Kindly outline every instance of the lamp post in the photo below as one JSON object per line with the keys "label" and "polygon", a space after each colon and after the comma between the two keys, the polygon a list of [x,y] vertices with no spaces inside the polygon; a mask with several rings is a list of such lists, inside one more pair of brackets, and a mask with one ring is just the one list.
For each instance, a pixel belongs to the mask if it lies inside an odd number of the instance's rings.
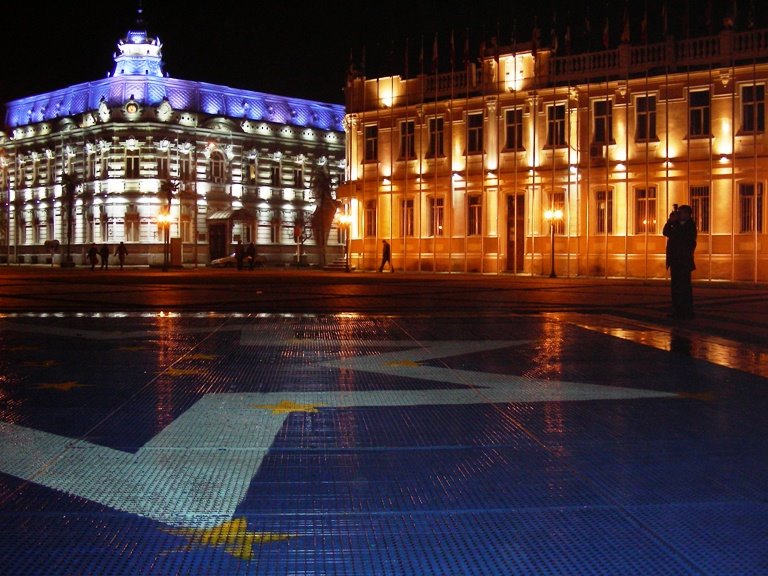
{"label": "lamp post", "polygon": [[163,272],[168,271],[169,265],[169,240],[170,234],[171,214],[162,211],[157,217],[163,234],[163,264],[162,268]]}
{"label": "lamp post", "polygon": [[544,218],[549,222],[550,226],[551,254],[551,270],[549,276],[551,278],[557,277],[555,270],[555,230],[556,224],[562,220],[563,216],[563,211],[559,209],[551,209],[545,211]]}
{"label": "lamp post", "polygon": [[350,251],[349,246],[351,221],[352,223],[352,216],[346,212],[339,216],[339,223],[344,233],[345,257],[345,272],[350,272]]}

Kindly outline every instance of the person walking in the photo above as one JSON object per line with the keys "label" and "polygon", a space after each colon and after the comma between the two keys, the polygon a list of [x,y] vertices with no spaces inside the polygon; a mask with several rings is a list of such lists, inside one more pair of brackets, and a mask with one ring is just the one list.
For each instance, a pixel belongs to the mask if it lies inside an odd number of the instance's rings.
{"label": "person walking", "polygon": [[108,260],[110,253],[109,249],[107,244],[103,244],[99,252],[101,260],[101,269],[108,269]]}
{"label": "person walking", "polygon": [[125,246],[124,242],[121,241],[118,246],[116,250],[115,255],[118,257],[120,269],[123,270],[125,259],[128,253],[127,247]]}
{"label": "person walking", "polygon": [[250,270],[254,270],[256,255],[256,249],[255,244],[251,241],[248,245],[246,249],[246,258],[248,261],[248,265]]}
{"label": "person walking", "polygon": [[688,319],[694,317],[691,273],[695,269],[694,254],[697,243],[697,230],[695,222],[691,217],[693,211],[689,205],[675,206],[663,228],[663,235],[667,238],[666,255],[666,266],[670,270],[672,310],[671,317]]}
{"label": "person walking", "polygon": [[95,243],[92,243],[90,247],[87,252],[87,260],[91,266],[91,271],[94,271],[96,264],[98,260],[98,251]]}
{"label": "person walking", "polygon": [[243,269],[244,253],[244,249],[242,243],[242,241],[238,240],[235,250],[236,266],[238,271]]}
{"label": "person walking", "polygon": [[382,258],[380,266],[378,270],[379,272],[383,272],[384,264],[388,264],[391,272],[395,271],[394,267],[391,261],[391,246],[386,240],[382,240]]}

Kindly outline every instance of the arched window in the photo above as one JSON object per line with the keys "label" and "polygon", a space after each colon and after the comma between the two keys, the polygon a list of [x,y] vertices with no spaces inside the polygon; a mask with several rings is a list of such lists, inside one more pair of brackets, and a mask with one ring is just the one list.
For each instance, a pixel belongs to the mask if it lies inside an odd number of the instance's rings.
{"label": "arched window", "polygon": [[211,154],[210,159],[210,170],[211,180],[214,182],[223,182],[224,178],[224,157],[222,153],[218,151],[216,151]]}

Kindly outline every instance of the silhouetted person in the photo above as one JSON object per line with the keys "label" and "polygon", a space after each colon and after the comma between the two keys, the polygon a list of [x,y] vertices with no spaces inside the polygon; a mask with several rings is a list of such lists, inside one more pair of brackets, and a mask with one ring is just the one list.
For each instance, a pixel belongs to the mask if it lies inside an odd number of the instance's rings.
{"label": "silhouetted person", "polygon": [[87,259],[91,266],[91,270],[94,271],[98,260],[98,251],[95,243],[92,243],[87,253]]}
{"label": "silhouetted person", "polygon": [[252,270],[254,269],[256,256],[256,248],[254,243],[250,242],[246,249],[246,257],[248,261],[249,269]]}
{"label": "silhouetted person", "polygon": [[99,252],[101,260],[101,269],[108,269],[108,260],[110,253],[108,246],[105,244],[103,244]]}
{"label": "silhouetted person", "polygon": [[391,246],[386,240],[382,240],[382,258],[380,266],[378,271],[383,273],[384,264],[388,264],[391,272],[395,271],[391,261]]}
{"label": "silhouetted person", "polygon": [[242,270],[243,266],[244,256],[244,249],[241,241],[238,240],[235,250],[235,254],[236,260],[237,270]]}
{"label": "silhouetted person", "polygon": [[124,242],[121,241],[118,246],[116,250],[115,255],[118,257],[120,269],[122,270],[124,265],[125,259],[128,253],[127,247],[125,246]]}
{"label": "silhouetted person", "polygon": [[673,210],[663,228],[663,235],[667,237],[666,258],[666,265],[670,271],[671,283],[672,317],[681,318],[692,318],[694,314],[691,278],[691,272],[695,270],[694,253],[697,243],[697,231],[695,223],[691,218],[691,207],[687,205],[681,205]]}

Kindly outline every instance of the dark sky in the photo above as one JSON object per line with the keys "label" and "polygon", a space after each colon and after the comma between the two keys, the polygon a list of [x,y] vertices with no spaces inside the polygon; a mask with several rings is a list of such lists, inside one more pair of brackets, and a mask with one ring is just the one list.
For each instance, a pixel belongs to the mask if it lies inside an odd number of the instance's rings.
{"label": "dark sky", "polygon": [[[547,43],[553,23],[562,41],[566,24],[570,22],[573,43],[599,47],[607,13],[612,47],[617,44],[621,31],[625,4],[622,0],[589,4],[551,0],[492,0],[364,1],[320,0],[303,7],[294,2],[217,0],[213,2],[154,0],[111,2],[85,0],[42,5],[31,2],[16,3],[7,13],[0,39],[2,66],[0,97],[2,102],[105,77],[112,69],[117,40],[134,27],[141,4],[146,29],[162,41],[166,72],[172,77],[333,103],[343,104],[343,87],[351,53],[359,61],[365,47],[367,76],[388,71],[403,72],[407,44],[411,76],[419,71],[419,53],[423,44],[426,66],[430,67],[433,41],[437,33],[441,68],[449,69],[450,39],[453,30],[457,62],[461,61],[465,35],[470,37],[470,56],[476,56],[481,42],[497,35],[503,44],[509,44],[513,36],[521,42],[530,40],[535,18]],[[669,28],[678,36],[704,33],[709,23],[718,32],[723,14],[735,4],[731,0],[668,0]],[[633,41],[639,37],[640,23],[647,6],[650,42],[661,40],[663,0],[631,1],[630,18]],[[739,27],[746,27],[753,0],[736,2]],[[591,25],[592,36],[584,36],[586,17]],[[707,17],[706,5],[712,1],[711,17]]]}

